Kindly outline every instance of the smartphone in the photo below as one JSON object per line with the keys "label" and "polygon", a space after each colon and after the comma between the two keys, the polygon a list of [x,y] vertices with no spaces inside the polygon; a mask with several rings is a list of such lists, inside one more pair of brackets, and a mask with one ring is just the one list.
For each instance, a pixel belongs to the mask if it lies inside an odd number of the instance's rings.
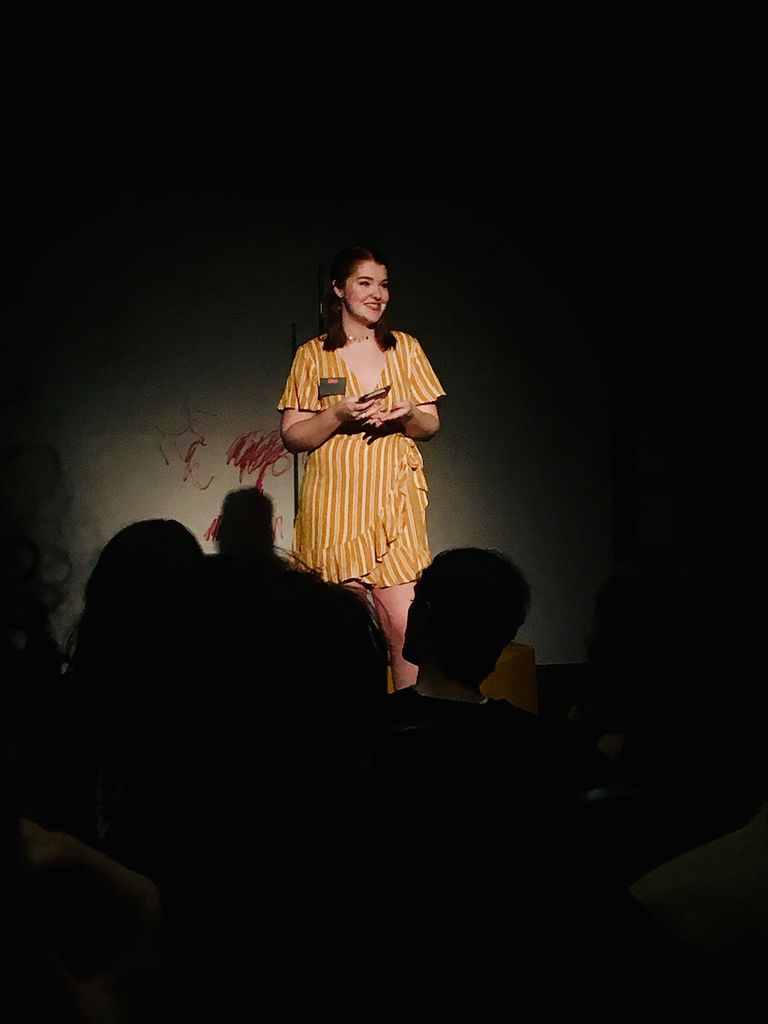
{"label": "smartphone", "polygon": [[388,384],[381,387],[359,397],[357,401],[360,402],[365,402],[386,396],[392,386]]}

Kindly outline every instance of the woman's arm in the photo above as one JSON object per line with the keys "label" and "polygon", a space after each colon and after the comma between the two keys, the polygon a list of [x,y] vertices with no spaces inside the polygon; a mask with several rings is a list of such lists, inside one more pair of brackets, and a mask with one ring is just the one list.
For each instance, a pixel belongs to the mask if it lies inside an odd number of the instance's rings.
{"label": "woman's arm", "polygon": [[361,403],[352,398],[348,397],[320,412],[314,412],[291,409],[285,409],[282,414],[281,429],[281,436],[287,450],[294,454],[315,449],[324,443],[344,422],[367,422],[373,412],[381,407],[381,399]]}

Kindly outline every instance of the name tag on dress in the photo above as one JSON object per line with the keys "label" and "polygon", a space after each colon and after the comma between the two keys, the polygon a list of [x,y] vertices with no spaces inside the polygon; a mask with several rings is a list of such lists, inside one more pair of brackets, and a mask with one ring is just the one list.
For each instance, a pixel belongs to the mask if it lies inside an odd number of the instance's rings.
{"label": "name tag on dress", "polygon": [[346,377],[333,377],[331,378],[320,378],[318,388],[318,398],[321,398],[333,395],[345,395],[346,391]]}

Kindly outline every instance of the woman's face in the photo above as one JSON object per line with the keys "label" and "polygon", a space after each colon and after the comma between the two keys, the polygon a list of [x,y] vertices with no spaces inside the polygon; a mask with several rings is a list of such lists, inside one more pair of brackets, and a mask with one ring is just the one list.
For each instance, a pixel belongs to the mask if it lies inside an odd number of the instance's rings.
{"label": "woman's face", "polygon": [[374,326],[381,318],[389,301],[389,291],[386,267],[369,260],[359,263],[341,287],[334,285],[334,292],[341,300],[345,309],[349,315],[369,326]]}

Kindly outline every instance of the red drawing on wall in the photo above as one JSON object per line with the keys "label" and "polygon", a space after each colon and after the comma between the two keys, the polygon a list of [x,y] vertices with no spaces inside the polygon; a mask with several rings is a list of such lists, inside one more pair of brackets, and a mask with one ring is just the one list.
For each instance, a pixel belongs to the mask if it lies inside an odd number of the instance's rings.
{"label": "red drawing on wall", "polygon": [[242,484],[244,476],[258,472],[254,487],[263,492],[263,485],[267,470],[271,468],[272,476],[279,476],[291,466],[290,456],[283,444],[278,428],[265,434],[254,431],[239,435],[232,443],[227,453],[227,464],[235,465],[239,470],[239,479]]}
{"label": "red drawing on wall", "polygon": [[222,515],[217,515],[213,520],[204,535],[204,540],[213,542],[217,540],[221,516]]}
{"label": "red drawing on wall", "polygon": [[[214,478],[213,473],[206,482],[202,482],[200,475],[200,463],[198,455],[198,448],[207,446],[206,437],[197,429],[191,413],[187,409],[187,423],[183,429],[174,433],[165,433],[156,428],[162,439],[158,446],[167,466],[171,466],[171,459],[181,461],[184,467],[183,471],[182,482],[190,481],[192,485],[202,490],[207,490]],[[196,415],[210,415],[198,410]]]}

